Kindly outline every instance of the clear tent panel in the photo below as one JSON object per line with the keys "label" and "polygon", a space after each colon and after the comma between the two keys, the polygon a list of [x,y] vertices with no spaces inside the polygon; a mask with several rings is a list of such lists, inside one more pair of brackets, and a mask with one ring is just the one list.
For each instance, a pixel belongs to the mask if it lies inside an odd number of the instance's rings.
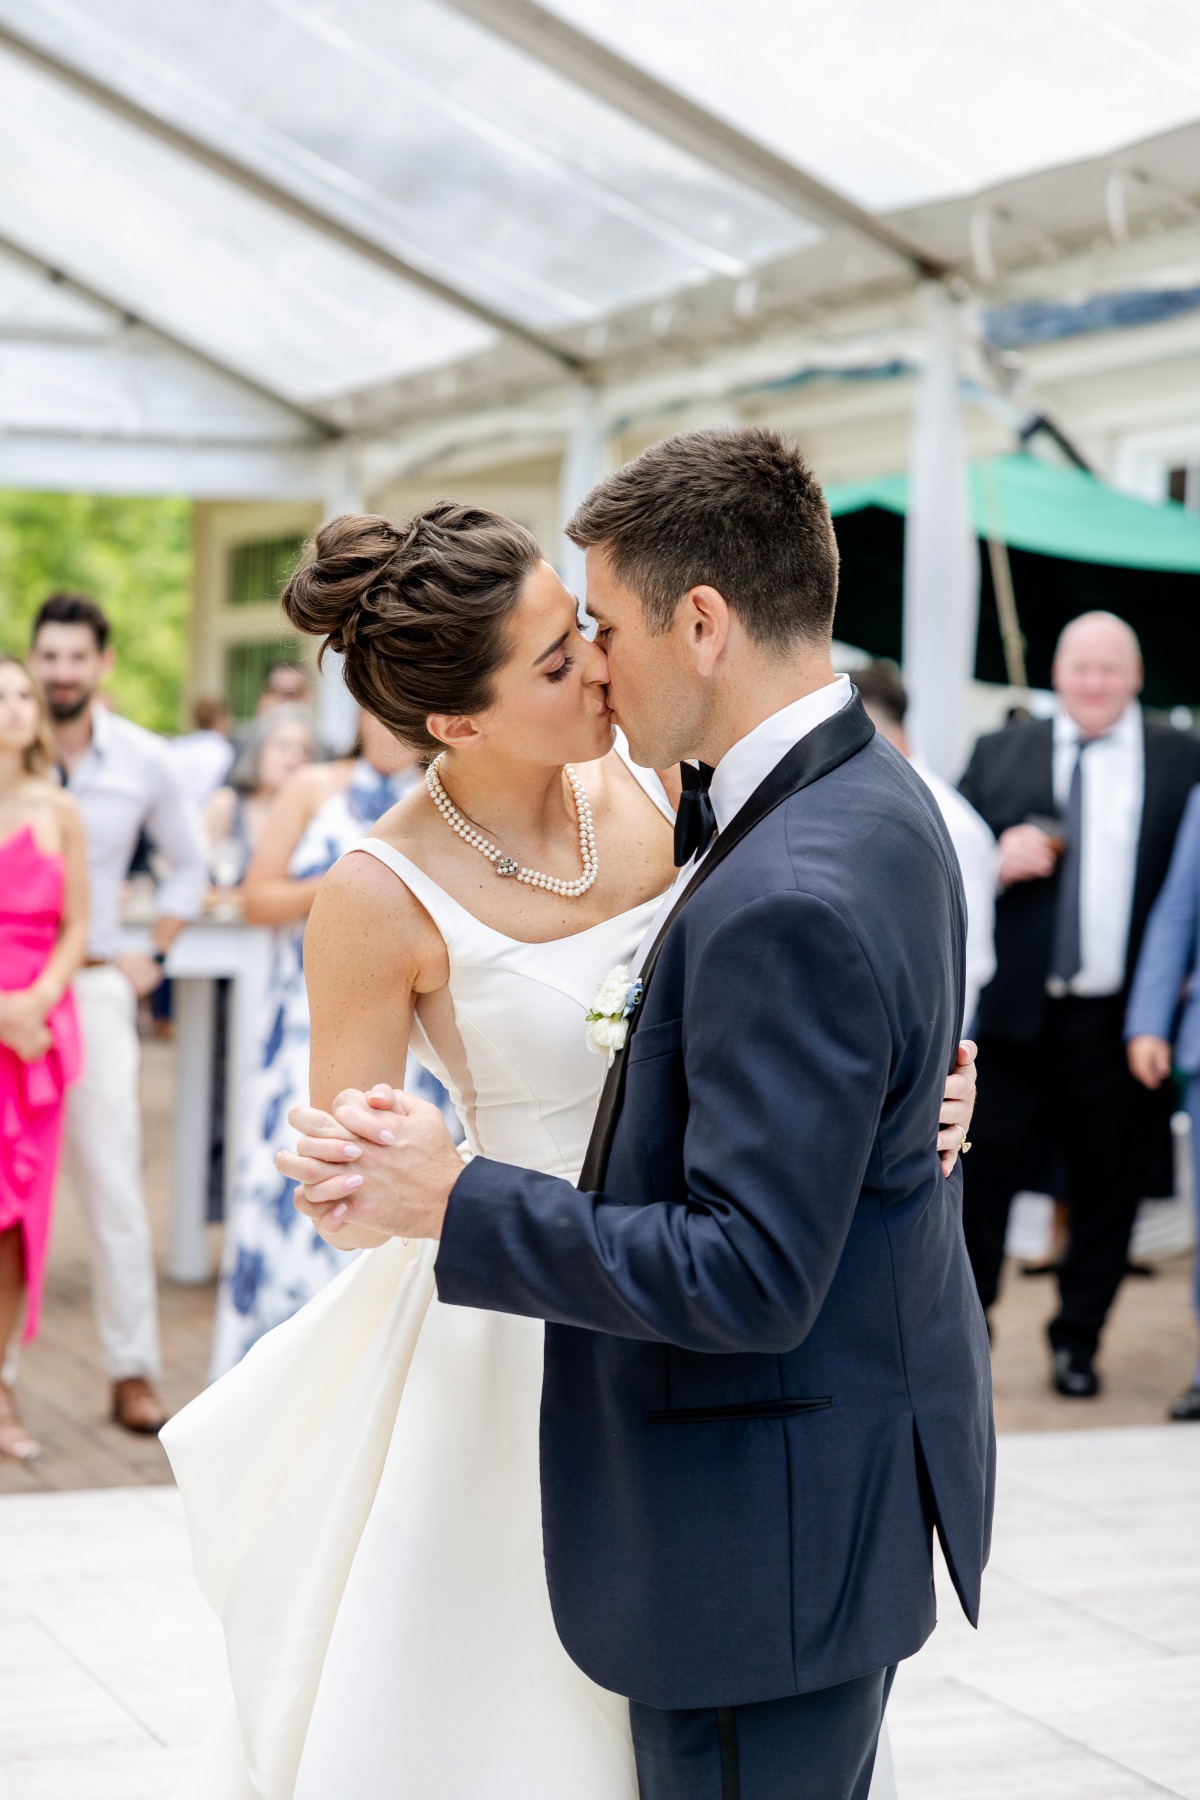
{"label": "clear tent panel", "polygon": [[495,341],[489,329],[387,273],[115,117],[14,57],[0,51],[0,251],[7,241],[216,360],[293,401],[305,402],[375,384],[474,353]]}
{"label": "clear tent panel", "polygon": [[436,0],[341,0],[334,5],[292,0],[203,0],[183,8],[153,0],[0,0],[0,17],[141,99],[367,231],[426,271],[524,325],[551,331],[721,275],[734,278],[819,236],[813,225],[683,152]]}
{"label": "clear tent panel", "polygon": [[1192,0],[1008,0],[1000,7],[975,0],[924,0],[907,6],[884,0],[685,0],[547,0],[550,9],[870,210],[883,211],[959,195],[1034,171],[1101,153],[1194,120],[1200,91],[1200,10]]}

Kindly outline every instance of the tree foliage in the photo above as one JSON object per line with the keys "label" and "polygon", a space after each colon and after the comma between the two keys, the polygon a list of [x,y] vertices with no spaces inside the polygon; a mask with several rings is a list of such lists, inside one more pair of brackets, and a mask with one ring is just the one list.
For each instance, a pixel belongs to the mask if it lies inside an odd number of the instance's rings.
{"label": "tree foliage", "polygon": [[179,730],[191,580],[190,504],[187,500],[0,491],[0,648],[23,656],[28,646],[30,622],[45,595],[60,588],[93,594],[111,620],[117,665],[109,685],[122,714],[151,729],[170,733]]}

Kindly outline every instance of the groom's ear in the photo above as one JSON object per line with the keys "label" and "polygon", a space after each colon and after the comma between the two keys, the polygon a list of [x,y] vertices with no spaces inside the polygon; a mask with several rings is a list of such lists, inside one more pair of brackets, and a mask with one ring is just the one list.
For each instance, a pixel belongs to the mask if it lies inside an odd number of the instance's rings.
{"label": "groom's ear", "polygon": [[713,673],[727,646],[730,631],[731,611],[729,604],[719,590],[707,584],[701,584],[689,589],[681,601],[677,623],[681,626],[684,641],[693,655],[698,673],[706,677]]}
{"label": "groom's ear", "polygon": [[449,748],[459,747],[476,741],[481,735],[473,720],[469,717],[461,715],[439,715],[427,715],[426,726],[431,736]]}

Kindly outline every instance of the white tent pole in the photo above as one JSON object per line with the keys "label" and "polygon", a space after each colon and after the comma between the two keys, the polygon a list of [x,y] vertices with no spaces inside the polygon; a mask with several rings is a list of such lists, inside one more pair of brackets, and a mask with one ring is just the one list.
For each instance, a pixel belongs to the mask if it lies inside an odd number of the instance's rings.
{"label": "white tent pole", "polygon": [[[357,735],[358,707],[344,684],[342,655],[329,649],[323,657],[317,692],[317,726],[322,744],[332,753],[343,754],[352,748]],[[364,511],[364,499],[357,459],[349,442],[341,441],[330,446],[323,456],[323,523],[344,513]]]}
{"label": "white tent pole", "polygon": [[576,388],[575,417],[566,441],[560,474],[558,497],[559,548],[556,563],[563,582],[583,602],[585,589],[585,554],[563,534],[562,528],[579,503],[607,471],[606,438],[600,415],[599,392],[592,383],[579,383]]}
{"label": "white tent pole", "polygon": [[977,541],[972,517],[958,378],[959,308],[942,283],[925,283],[922,290],[927,322],[926,358],[918,386],[913,425],[904,566],[903,667],[911,705],[910,732],[915,751],[934,772],[952,781],[959,777],[968,751],[969,699],[977,643],[980,573]]}

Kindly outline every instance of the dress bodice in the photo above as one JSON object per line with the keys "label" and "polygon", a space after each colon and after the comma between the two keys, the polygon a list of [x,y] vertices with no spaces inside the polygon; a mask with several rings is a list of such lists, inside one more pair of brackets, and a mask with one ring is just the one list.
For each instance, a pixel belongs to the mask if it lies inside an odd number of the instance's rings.
{"label": "dress bodice", "polygon": [[39,847],[31,828],[26,826],[0,843],[0,989],[13,990],[30,985],[43,970],[57,940],[63,912],[65,866],[61,855],[45,852]]}
{"label": "dress bodice", "polygon": [[[380,840],[368,837],[356,845],[390,867],[428,912],[445,941],[450,967],[447,987],[419,998],[411,1045],[414,1055],[449,1089],[471,1152],[575,1180],[581,1169],[606,1071],[604,1059],[587,1048],[585,1034],[586,1015],[604,976],[617,965],[630,963],[658,908],[657,897],[581,932],[539,944],[512,939],[480,922],[410,860]],[[635,778],[667,818],[674,816],[655,778],[634,767]]]}

